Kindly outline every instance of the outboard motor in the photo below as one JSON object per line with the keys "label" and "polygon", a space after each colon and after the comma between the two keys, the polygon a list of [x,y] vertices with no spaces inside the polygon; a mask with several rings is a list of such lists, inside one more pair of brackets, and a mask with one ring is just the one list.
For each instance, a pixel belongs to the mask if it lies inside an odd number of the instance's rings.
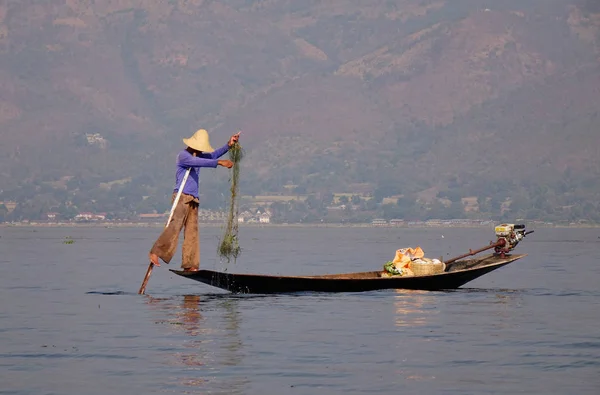
{"label": "outboard motor", "polygon": [[497,238],[494,249],[496,254],[503,256],[515,248],[522,239],[527,235],[534,232],[532,231],[526,231],[524,224],[502,224],[495,227],[495,234]]}
{"label": "outboard motor", "polygon": [[467,253],[453,258],[446,261],[445,262],[447,266],[457,261],[466,257],[475,255],[488,250],[494,249],[494,255],[500,256],[502,258],[517,246],[517,245],[525,236],[534,232],[535,231],[526,231],[524,224],[503,224],[495,227],[495,233],[497,238],[495,242],[491,241],[489,245],[476,250],[471,250]]}

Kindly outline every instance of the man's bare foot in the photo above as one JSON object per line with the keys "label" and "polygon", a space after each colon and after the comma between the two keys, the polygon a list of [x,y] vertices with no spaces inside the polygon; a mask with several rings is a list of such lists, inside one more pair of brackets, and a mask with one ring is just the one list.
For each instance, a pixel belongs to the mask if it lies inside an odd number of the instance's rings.
{"label": "man's bare foot", "polygon": [[186,272],[196,272],[200,269],[196,268],[184,268],[183,271]]}
{"label": "man's bare foot", "polygon": [[149,259],[151,263],[155,266],[160,267],[159,259],[157,255],[153,253],[150,253],[149,255]]}

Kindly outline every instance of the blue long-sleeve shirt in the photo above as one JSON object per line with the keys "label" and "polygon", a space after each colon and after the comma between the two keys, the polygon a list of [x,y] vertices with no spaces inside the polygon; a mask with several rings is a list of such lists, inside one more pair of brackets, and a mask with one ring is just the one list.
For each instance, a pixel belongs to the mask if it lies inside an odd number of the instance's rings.
{"label": "blue long-sleeve shirt", "polygon": [[209,167],[216,168],[218,164],[217,159],[229,151],[229,147],[227,143],[224,146],[211,153],[201,153],[200,156],[195,157],[186,150],[182,150],[177,157],[177,162],[176,179],[174,192],[178,191],[184,176],[187,169],[192,168],[182,192],[186,194],[191,195],[198,199],[199,183],[199,173],[201,167]]}

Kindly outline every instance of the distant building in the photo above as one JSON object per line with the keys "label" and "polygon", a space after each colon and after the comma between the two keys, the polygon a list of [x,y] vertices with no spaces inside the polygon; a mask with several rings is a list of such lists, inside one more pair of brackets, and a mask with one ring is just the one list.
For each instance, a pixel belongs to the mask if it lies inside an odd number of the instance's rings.
{"label": "distant building", "polygon": [[222,211],[216,211],[205,209],[201,209],[198,213],[198,217],[200,222],[208,223],[215,222],[220,222],[225,220],[226,218],[226,213]]}
{"label": "distant building", "polygon": [[375,226],[384,226],[388,225],[388,224],[387,220],[383,219],[373,219],[372,221],[372,225]]}
{"label": "distant building", "polygon": [[96,145],[103,149],[107,147],[107,142],[105,138],[98,133],[93,133],[95,134],[86,134],[86,137],[88,145]]}
{"label": "distant building", "polygon": [[60,215],[59,213],[55,212],[49,212],[45,214],[47,215],[46,216],[47,220],[52,221],[54,221],[58,219]]}
{"label": "distant building", "polygon": [[392,226],[403,226],[405,223],[405,221],[401,219],[393,219],[389,221],[389,224]]}
{"label": "distant building", "polygon": [[0,201],[0,205],[4,205],[7,209],[9,213],[13,211],[17,205],[17,202],[13,201]]}
{"label": "distant building", "polygon": [[259,216],[259,222],[262,223],[270,223],[270,215],[266,213],[264,213]]}
{"label": "distant building", "polygon": [[83,212],[75,216],[75,220],[78,221],[94,221],[105,220],[106,218],[106,213],[99,213]]}

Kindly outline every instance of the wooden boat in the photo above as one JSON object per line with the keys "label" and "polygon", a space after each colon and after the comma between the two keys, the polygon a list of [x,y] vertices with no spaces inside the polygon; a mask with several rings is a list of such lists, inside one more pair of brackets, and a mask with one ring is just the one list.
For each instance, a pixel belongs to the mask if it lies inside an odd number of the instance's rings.
{"label": "wooden boat", "polygon": [[448,264],[444,272],[438,274],[408,277],[397,276],[391,277],[382,277],[382,271],[377,271],[319,275],[311,276],[285,276],[229,273],[206,270],[201,270],[191,273],[178,270],[170,270],[175,274],[235,293],[268,294],[272,293],[315,292],[358,292],[388,289],[434,290],[455,289],[477,278],[526,256],[526,254],[501,256],[493,254],[479,258],[459,260]]}

